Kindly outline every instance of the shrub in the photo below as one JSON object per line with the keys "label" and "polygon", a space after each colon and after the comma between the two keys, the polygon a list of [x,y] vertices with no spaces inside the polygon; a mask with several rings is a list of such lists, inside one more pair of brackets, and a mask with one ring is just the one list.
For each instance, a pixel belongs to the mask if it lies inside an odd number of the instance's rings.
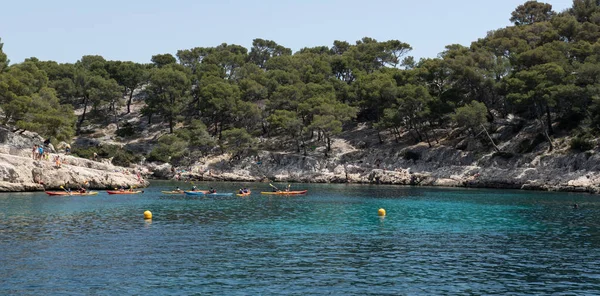
{"label": "shrub", "polygon": [[135,135],[136,131],[136,128],[129,122],[127,122],[121,126],[116,132],[116,135],[120,137],[129,137]]}
{"label": "shrub", "polygon": [[570,149],[582,152],[590,150],[594,148],[594,144],[590,141],[588,136],[578,136],[570,140]]}
{"label": "shrub", "polygon": [[72,154],[82,158],[93,159],[94,153],[95,153],[101,158],[112,158],[112,164],[126,167],[133,163],[141,161],[141,156],[134,153],[128,150],[124,149],[117,145],[101,145],[103,146],[89,147],[85,148],[77,147],[73,147]]}
{"label": "shrub", "polygon": [[188,153],[189,148],[186,142],[175,135],[169,134],[161,137],[158,141],[158,145],[149,153],[148,157],[148,161],[152,162],[155,161],[167,163],[168,162],[175,164],[182,160],[184,156]]}
{"label": "shrub", "polygon": [[403,158],[407,160],[415,160],[415,161],[420,159],[420,154],[416,152],[412,151],[408,151],[404,152]]}

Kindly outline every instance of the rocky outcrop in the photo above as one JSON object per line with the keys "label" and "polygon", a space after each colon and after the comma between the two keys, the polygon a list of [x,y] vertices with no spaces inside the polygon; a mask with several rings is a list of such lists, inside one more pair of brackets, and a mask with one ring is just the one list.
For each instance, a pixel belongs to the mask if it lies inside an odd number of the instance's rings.
{"label": "rocky outcrop", "polygon": [[[79,158],[68,155],[51,153],[48,160],[33,160],[31,147],[35,144],[40,144],[44,141],[38,135],[16,134],[11,132],[4,128],[0,128],[0,192],[17,191],[32,191],[52,189],[58,189],[62,186],[76,188],[81,185],[85,185],[90,189],[112,189],[119,186],[125,186],[146,187],[149,183],[145,180],[135,170],[115,166],[111,164]],[[60,156],[60,167],[53,160],[55,156]]]}
{"label": "rocky outcrop", "polygon": [[262,181],[339,183],[366,183],[429,186],[499,188],[600,193],[600,153],[593,151],[575,153],[571,151],[539,152],[523,154],[515,154],[508,152],[478,155],[474,152],[465,151],[445,146],[429,147],[425,143],[401,148],[389,147],[374,149],[353,150],[346,153],[338,153],[331,157],[317,156],[305,156],[294,153],[281,153],[261,152],[257,157],[229,162],[227,157],[221,156],[219,161],[204,160],[196,166],[184,171],[178,177],[202,180],[231,181],[243,181],[247,182]]}
{"label": "rocky outcrop", "polygon": [[61,186],[77,188],[80,185],[85,185],[91,189],[111,189],[121,186],[126,186],[145,187],[149,183],[135,173],[123,168],[69,156],[63,158],[64,162],[58,168],[54,162],[43,160],[36,160],[26,157],[4,154],[0,154],[0,191],[29,191],[53,189],[60,189]]}

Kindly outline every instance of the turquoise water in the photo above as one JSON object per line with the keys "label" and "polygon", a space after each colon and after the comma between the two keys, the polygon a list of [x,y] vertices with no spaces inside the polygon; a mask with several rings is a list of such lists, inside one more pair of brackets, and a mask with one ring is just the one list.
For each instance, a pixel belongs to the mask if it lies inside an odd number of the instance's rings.
{"label": "turquoise water", "polygon": [[[250,197],[193,197],[164,195],[159,192],[188,184],[156,182],[141,195],[118,196],[103,194],[87,197],[49,197],[42,193],[0,194],[0,295],[133,295],[151,293],[155,295],[183,294],[252,295],[387,295],[494,294],[529,295],[535,294],[600,295],[600,196],[581,194],[354,185],[294,184],[291,189],[309,189],[307,196],[261,196],[258,191],[269,191],[268,184],[246,184],[254,191]],[[212,184],[221,192],[231,192],[244,185],[232,183]],[[152,210],[153,218],[150,222],[143,219],[144,210]],[[377,216],[379,207],[388,211],[385,219]],[[572,209],[572,203],[579,203],[579,209]],[[196,184],[203,189],[208,184]]]}

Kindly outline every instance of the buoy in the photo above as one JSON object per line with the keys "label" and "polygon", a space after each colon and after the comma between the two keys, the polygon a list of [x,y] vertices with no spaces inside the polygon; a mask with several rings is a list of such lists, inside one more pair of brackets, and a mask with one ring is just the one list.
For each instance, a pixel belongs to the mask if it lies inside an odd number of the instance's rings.
{"label": "buoy", "polygon": [[386,216],[386,212],[385,209],[381,208],[378,210],[378,215],[381,216]]}
{"label": "buoy", "polygon": [[147,209],[144,213],[144,218],[147,219],[152,219],[152,213],[148,210]]}

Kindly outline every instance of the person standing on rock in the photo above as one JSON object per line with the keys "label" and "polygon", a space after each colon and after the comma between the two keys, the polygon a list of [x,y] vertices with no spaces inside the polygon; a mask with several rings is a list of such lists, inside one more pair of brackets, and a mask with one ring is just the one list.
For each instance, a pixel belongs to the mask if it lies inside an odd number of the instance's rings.
{"label": "person standing on rock", "polygon": [[34,144],[32,151],[32,159],[36,160],[37,159],[37,155],[38,151],[37,152],[38,145],[36,144]]}
{"label": "person standing on rock", "polygon": [[61,162],[60,157],[61,156],[57,155],[55,157],[55,167],[58,168],[56,169],[61,168]]}
{"label": "person standing on rock", "polygon": [[42,160],[43,159],[44,149],[42,145],[39,145],[38,148],[38,160]]}

